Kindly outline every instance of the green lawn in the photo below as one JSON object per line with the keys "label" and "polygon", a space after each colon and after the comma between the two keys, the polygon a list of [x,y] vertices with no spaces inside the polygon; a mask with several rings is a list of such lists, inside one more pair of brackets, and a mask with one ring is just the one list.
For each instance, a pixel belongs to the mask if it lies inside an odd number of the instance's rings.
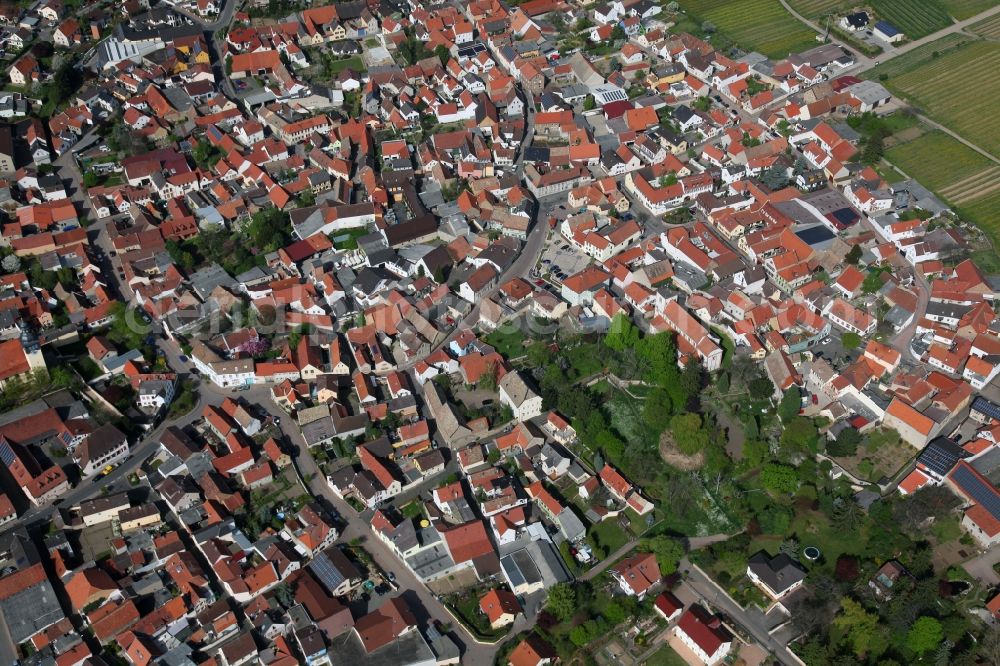
{"label": "green lawn", "polygon": [[714,24],[720,32],[746,50],[758,51],[770,57],[781,58],[817,45],[815,33],[788,13],[777,0],[680,0],[681,7],[700,23],[708,21]]}
{"label": "green lawn", "polygon": [[658,651],[654,653],[644,662],[646,666],[686,666],[687,662],[676,652],[668,645],[663,645]]}
{"label": "green lawn", "polygon": [[362,59],[360,56],[354,56],[346,59],[336,61],[330,64],[329,71],[335,74],[338,74],[344,70],[349,68],[355,72],[363,72],[367,70]]}
{"label": "green lawn", "polygon": [[599,548],[605,556],[609,555],[626,544],[628,540],[628,536],[625,533],[619,526],[616,519],[609,519],[593,525],[588,530],[587,535],[591,540],[595,547]]}
{"label": "green lawn", "polygon": [[335,248],[343,250],[352,249],[357,249],[357,245],[358,239],[370,233],[366,227],[351,229],[336,232],[330,236]]}
{"label": "green lawn", "polygon": [[507,326],[495,330],[485,337],[485,342],[493,347],[503,356],[508,359],[514,358],[522,356],[525,352],[523,344],[525,337],[519,326]]}

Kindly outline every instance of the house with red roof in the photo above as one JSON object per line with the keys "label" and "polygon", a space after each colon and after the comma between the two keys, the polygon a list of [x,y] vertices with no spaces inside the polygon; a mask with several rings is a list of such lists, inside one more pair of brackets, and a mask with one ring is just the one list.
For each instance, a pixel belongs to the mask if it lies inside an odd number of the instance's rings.
{"label": "house with red roof", "polygon": [[485,614],[493,629],[513,624],[518,614],[522,613],[522,609],[515,595],[506,589],[492,589],[481,598],[479,604],[480,610]]}
{"label": "house with red roof", "polygon": [[893,398],[885,412],[883,420],[883,425],[898,431],[902,439],[920,450],[941,426],[932,419],[898,398]]}
{"label": "house with red roof", "polygon": [[654,602],[654,611],[662,618],[669,623],[673,621],[679,617],[684,609],[684,605],[675,595],[668,591],[662,591],[656,598]]}
{"label": "house with red roof", "polygon": [[537,635],[532,633],[525,637],[515,648],[508,657],[508,666],[545,666],[555,663],[559,658],[554,648]]}
{"label": "house with red roof", "polygon": [[610,569],[611,575],[618,583],[624,593],[635,597],[641,601],[650,590],[661,582],[662,576],[655,555],[651,553],[640,553],[622,561]]}
{"label": "house with red roof", "polygon": [[694,604],[683,613],[673,631],[683,644],[687,647],[707,666],[711,666],[722,661],[732,648],[733,634],[726,629],[718,617],[712,615],[700,605]]}

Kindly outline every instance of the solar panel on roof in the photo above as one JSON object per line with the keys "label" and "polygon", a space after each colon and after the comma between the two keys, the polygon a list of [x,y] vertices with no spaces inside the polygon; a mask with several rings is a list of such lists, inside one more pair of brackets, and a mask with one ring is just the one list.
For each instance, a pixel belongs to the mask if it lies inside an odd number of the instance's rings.
{"label": "solar panel on roof", "polygon": [[336,568],[325,554],[321,554],[310,563],[310,568],[325,587],[329,590],[334,590],[344,582],[345,578],[340,571]]}
{"label": "solar panel on roof", "polygon": [[938,439],[928,444],[918,457],[918,463],[923,464],[926,468],[940,476],[946,475],[954,466],[962,456],[963,450],[952,442]]}
{"label": "solar panel on roof", "polygon": [[988,511],[993,518],[1000,520],[1000,493],[972,471],[969,467],[962,465],[954,470],[952,478],[965,494]]}
{"label": "solar panel on roof", "polygon": [[3,463],[9,467],[14,461],[17,458],[6,440],[3,440],[0,444],[0,459],[2,459]]}
{"label": "solar panel on roof", "polygon": [[977,397],[973,402],[972,409],[992,418],[1000,419],[1000,406],[997,405],[981,397]]}

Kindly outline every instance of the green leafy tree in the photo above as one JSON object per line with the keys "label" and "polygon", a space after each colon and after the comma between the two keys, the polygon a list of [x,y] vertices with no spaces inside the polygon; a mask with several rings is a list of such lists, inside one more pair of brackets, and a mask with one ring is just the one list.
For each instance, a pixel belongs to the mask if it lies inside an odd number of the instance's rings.
{"label": "green leafy tree", "polygon": [[787,422],[798,415],[801,408],[801,392],[799,388],[793,385],[785,391],[776,411],[783,422]]}
{"label": "green leafy tree", "polygon": [[716,386],[719,392],[724,394],[729,392],[730,386],[730,378],[728,372],[723,371],[718,374],[716,381]]}
{"label": "green leafy tree", "polygon": [[790,420],[785,426],[780,439],[782,447],[787,451],[795,453],[816,453],[819,434],[814,422],[809,418],[798,416]]}
{"label": "green leafy tree", "polygon": [[625,609],[618,603],[614,601],[610,601],[605,604],[601,610],[602,616],[612,625],[616,626],[624,622],[627,616]]}
{"label": "green leafy tree", "polygon": [[833,625],[843,630],[856,655],[860,656],[864,655],[877,656],[883,653],[887,646],[887,642],[879,623],[878,615],[867,611],[861,604],[849,597],[844,597],[841,601],[841,612],[833,619]]}
{"label": "green leafy tree", "polygon": [[438,57],[442,65],[442,66],[446,65],[450,58],[451,58],[451,54],[448,48],[444,44],[440,44],[434,48],[434,55]]}
{"label": "green leafy tree", "polygon": [[851,456],[855,455],[862,438],[857,429],[851,427],[847,427],[840,431],[834,441],[827,446],[827,450],[831,455],[838,456]]}
{"label": "green leafy tree", "polygon": [[762,486],[767,490],[773,493],[787,495],[794,493],[798,488],[799,482],[798,475],[795,468],[788,465],[773,462],[765,464],[760,473],[759,479]]}
{"label": "green leafy tree", "polygon": [[753,468],[761,465],[770,453],[770,449],[768,443],[759,439],[747,439],[744,443],[742,453],[742,459],[748,467]]}
{"label": "green leafy tree", "polygon": [[874,294],[881,288],[884,282],[881,275],[884,271],[880,267],[880,269],[871,270],[865,277],[862,284],[862,291],[867,294]]}
{"label": "green leafy tree", "polygon": [[764,398],[773,394],[774,390],[774,386],[770,380],[765,377],[756,377],[749,382],[748,388],[752,397],[757,398]]}
{"label": "green leafy tree", "polygon": [[709,441],[708,432],[703,428],[702,417],[696,413],[685,413],[674,416],[671,420],[671,429],[673,437],[678,449],[686,455],[693,455],[704,450],[707,446]]}
{"label": "green leafy tree", "polygon": [[660,433],[669,426],[672,412],[672,405],[670,395],[664,390],[659,388],[651,392],[644,403],[643,412],[643,416],[646,423],[653,432]]}
{"label": "green leafy tree", "polygon": [[845,256],[845,261],[850,264],[857,265],[862,257],[863,251],[862,247],[858,244],[854,244]]}
{"label": "green leafy tree", "polygon": [[583,106],[584,110],[588,111],[596,108],[596,101],[593,95],[589,95],[584,99]]}
{"label": "green leafy tree", "polygon": [[651,552],[655,555],[662,575],[668,575],[674,573],[677,569],[678,562],[684,556],[684,549],[681,543],[675,539],[665,535],[661,535],[645,540],[642,545],[644,550]]}
{"label": "green leafy tree", "polygon": [[555,585],[550,589],[546,605],[546,610],[559,620],[563,622],[567,621],[573,617],[577,610],[577,599],[575,591],[572,586],[566,583],[560,583]]}
{"label": "green leafy tree", "polygon": [[204,169],[211,169],[222,156],[222,151],[205,139],[200,139],[192,152],[192,156],[197,166]]}
{"label": "green leafy tree", "polygon": [[927,616],[922,616],[914,623],[907,634],[906,641],[907,647],[918,655],[922,655],[937,648],[941,643],[944,637],[941,623],[937,619]]}
{"label": "green leafy tree", "polygon": [[632,323],[627,315],[620,313],[613,318],[607,333],[604,338],[604,344],[610,349],[617,351],[623,351],[627,349],[633,349],[638,341],[639,337],[639,331]]}
{"label": "green leafy tree", "polygon": [[874,135],[865,142],[865,146],[861,157],[861,161],[866,164],[871,165],[876,164],[881,161],[885,150],[883,137],[880,135]]}

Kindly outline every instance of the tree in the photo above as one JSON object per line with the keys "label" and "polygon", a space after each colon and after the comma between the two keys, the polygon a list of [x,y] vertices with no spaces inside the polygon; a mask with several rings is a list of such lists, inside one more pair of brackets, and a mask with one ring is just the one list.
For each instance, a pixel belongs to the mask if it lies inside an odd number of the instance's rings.
{"label": "tree", "polygon": [[211,169],[222,156],[222,151],[205,139],[200,139],[192,152],[192,156],[197,166],[206,169]]}
{"label": "tree", "polygon": [[842,346],[847,350],[852,350],[857,348],[861,345],[862,339],[857,333],[850,331],[845,331],[841,337]]}
{"label": "tree", "polygon": [[908,633],[906,639],[906,643],[907,647],[918,655],[922,655],[938,647],[943,638],[943,631],[941,623],[937,619],[927,616],[922,616],[913,624]]}
{"label": "tree", "polygon": [[701,25],[701,29],[704,33],[709,34],[716,32],[717,28],[711,21],[705,20]]}
{"label": "tree", "polygon": [[863,251],[861,245],[857,244],[851,247],[851,248],[845,256],[845,261],[852,265],[857,265],[862,257]]}
{"label": "tree", "polygon": [[702,416],[696,413],[685,413],[674,416],[671,420],[671,430],[678,449],[686,455],[693,455],[704,450],[708,444],[709,436],[702,426]]}
{"label": "tree", "polygon": [[795,492],[798,488],[799,482],[798,475],[795,468],[788,465],[772,462],[764,465],[760,473],[759,479],[762,487],[771,492],[777,494],[789,495]]}
{"label": "tree", "polygon": [[856,454],[858,445],[860,444],[862,439],[858,430],[852,427],[846,427],[838,433],[835,440],[827,446],[827,450],[830,455],[837,456],[852,456]]}
{"label": "tree", "polygon": [[863,655],[868,654],[876,656],[884,651],[887,643],[879,624],[878,614],[868,612],[861,604],[849,597],[844,597],[841,601],[841,612],[833,619],[833,625],[844,630],[851,645],[856,655]]}
{"label": "tree", "polygon": [[12,273],[18,271],[21,266],[21,260],[17,255],[11,254],[4,257],[2,261],[0,261],[0,267],[7,273]]}
{"label": "tree", "polygon": [[716,381],[716,387],[720,393],[724,394],[729,392],[730,386],[730,380],[728,372],[723,371],[718,374]]}
{"label": "tree", "polygon": [[670,421],[672,410],[672,405],[670,396],[665,390],[657,388],[646,399],[643,409],[643,416],[646,423],[653,432],[660,433],[670,425]]}
{"label": "tree", "polygon": [[617,351],[621,351],[634,348],[639,338],[639,331],[632,323],[627,315],[620,313],[613,318],[603,343],[610,349]]}
{"label": "tree", "polygon": [[792,518],[792,514],[790,510],[782,506],[776,505],[772,505],[759,512],[756,517],[761,533],[775,535],[783,535],[787,533],[790,527]]}
{"label": "tree", "polygon": [[838,580],[846,582],[852,582],[856,580],[860,574],[860,566],[858,558],[851,555],[840,555],[837,560],[834,575]]}
{"label": "tree", "polygon": [[776,411],[783,422],[787,422],[799,414],[801,407],[801,391],[797,386],[793,385],[785,391]]}
{"label": "tree", "polygon": [[748,387],[751,397],[756,398],[763,398],[772,395],[774,391],[774,386],[770,380],[765,377],[756,377],[750,381]]}
{"label": "tree", "polygon": [[883,269],[877,269],[869,272],[864,279],[862,285],[862,291],[867,294],[873,294],[879,290],[884,283],[882,276]]}
{"label": "tree", "polygon": [[677,569],[677,565],[679,561],[684,554],[684,549],[680,542],[665,535],[660,535],[643,541],[643,550],[651,552],[655,555],[662,575],[668,575],[674,573]]}
{"label": "tree", "polygon": [[787,169],[783,166],[776,164],[761,172],[760,179],[771,191],[782,189],[790,183]]}
{"label": "tree", "polygon": [[584,100],[583,105],[583,109],[586,111],[592,110],[596,108],[596,100],[593,95],[588,95]]}
{"label": "tree", "polygon": [[781,446],[790,452],[804,452],[815,453],[819,435],[816,427],[811,419],[797,415],[786,424],[780,438]]}
{"label": "tree", "polygon": [[767,442],[757,439],[747,439],[744,443],[742,453],[742,459],[748,467],[754,468],[762,464],[770,452],[770,448]]}
{"label": "tree", "polygon": [[562,622],[568,621],[576,613],[577,607],[577,601],[576,594],[572,586],[566,583],[561,583],[554,585],[550,590],[545,609]]}
{"label": "tree", "polygon": [[442,66],[446,65],[451,56],[449,49],[443,44],[440,44],[434,48],[434,55],[438,57],[440,61]]}
{"label": "tree", "polygon": [[880,133],[872,136],[865,142],[865,146],[861,158],[862,162],[869,165],[876,164],[881,161],[884,154],[884,140]]}
{"label": "tree", "polygon": [[690,411],[698,411],[700,407],[698,399],[699,395],[705,384],[705,374],[700,359],[689,359],[685,365],[681,374],[679,386],[684,399],[683,406]]}
{"label": "tree", "polygon": [[57,70],[54,75],[49,89],[48,102],[54,107],[68,100],[79,88],[83,81],[81,72],[76,67],[75,59],[67,59]]}

